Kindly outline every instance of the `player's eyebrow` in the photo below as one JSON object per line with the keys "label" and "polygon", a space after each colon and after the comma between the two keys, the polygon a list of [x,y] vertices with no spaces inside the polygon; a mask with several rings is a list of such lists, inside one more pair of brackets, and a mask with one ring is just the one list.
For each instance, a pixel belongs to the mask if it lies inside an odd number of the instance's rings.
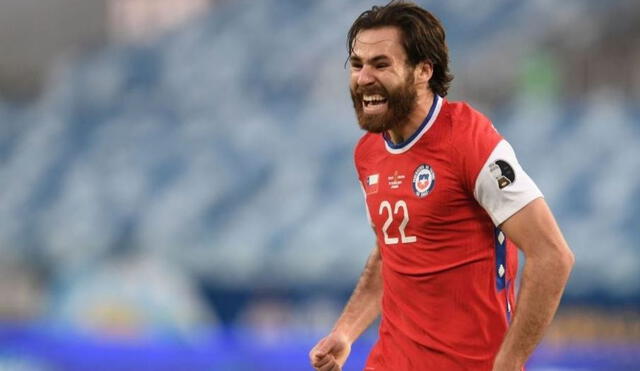
{"label": "player's eyebrow", "polygon": [[[389,60],[390,58],[386,55],[382,54],[384,55],[377,55],[364,61],[365,63],[374,64],[377,62]],[[349,57],[349,61],[352,63],[357,62],[363,62],[362,58],[356,55],[353,55]]]}

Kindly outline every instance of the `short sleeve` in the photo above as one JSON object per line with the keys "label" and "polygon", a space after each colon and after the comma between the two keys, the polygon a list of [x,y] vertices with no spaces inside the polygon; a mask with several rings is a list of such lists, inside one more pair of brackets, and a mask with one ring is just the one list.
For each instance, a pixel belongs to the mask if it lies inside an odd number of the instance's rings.
{"label": "short sleeve", "polygon": [[375,228],[375,226],[371,217],[371,215],[369,211],[368,205],[366,201],[367,199],[367,197],[364,185],[363,184],[360,180],[359,183],[362,193],[363,194],[365,203],[364,203],[366,214],[367,220],[370,226]]}
{"label": "short sleeve", "polygon": [[363,161],[365,157],[363,154],[363,143],[366,141],[367,137],[366,135],[359,140],[354,149],[354,163],[358,180],[359,185],[361,189],[364,199],[364,203],[366,214],[367,220],[371,227],[375,227],[374,226],[368,206],[367,201],[367,195],[365,183],[369,180],[364,177],[365,172],[364,169]]}
{"label": "short sleeve", "polygon": [[490,216],[494,224],[498,226],[518,211],[535,199],[544,196],[534,182],[522,168],[517,160],[514,150],[506,140],[502,139],[493,150],[478,173],[474,189],[474,197]]}

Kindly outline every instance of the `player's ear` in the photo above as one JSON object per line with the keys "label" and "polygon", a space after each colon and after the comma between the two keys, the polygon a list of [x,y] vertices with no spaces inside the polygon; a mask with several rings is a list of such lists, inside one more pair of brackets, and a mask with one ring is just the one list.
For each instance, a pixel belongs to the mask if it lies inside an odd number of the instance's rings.
{"label": "player's ear", "polygon": [[417,84],[427,84],[431,78],[433,74],[433,64],[427,61],[423,61],[418,63],[415,68],[414,73],[414,79]]}

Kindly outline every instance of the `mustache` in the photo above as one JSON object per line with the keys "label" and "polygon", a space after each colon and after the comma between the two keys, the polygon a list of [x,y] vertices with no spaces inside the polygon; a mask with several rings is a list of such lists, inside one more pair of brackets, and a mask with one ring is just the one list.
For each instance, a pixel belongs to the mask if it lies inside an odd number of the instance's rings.
{"label": "mustache", "polygon": [[359,86],[354,89],[352,89],[352,93],[360,98],[361,97],[366,94],[367,95],[379,94],[385,97],[389,95],[387,90],[383,87],[382,86],[378,86],[368,87]]}

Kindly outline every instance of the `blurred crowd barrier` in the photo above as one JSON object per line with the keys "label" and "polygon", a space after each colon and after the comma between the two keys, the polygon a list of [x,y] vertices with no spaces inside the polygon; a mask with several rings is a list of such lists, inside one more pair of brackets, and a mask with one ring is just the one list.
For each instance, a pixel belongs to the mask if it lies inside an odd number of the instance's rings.
{"label": "blurred crowd barrier", "polygon": [[[330,0],[321,2],[224,0],[180,29],[143,44],[113,44],[79,57],[61,59],[40,98],[25,105],[0,101],[0,367],[8,370],[93,369],[102,364],[111,369],[275,370],[305,368],[308,348],[333,325],[374,244],[352,162],[352,149],[361,134],[356,125],[347,88],[345,34],[352,21],[371,2]],[[420,2],[441,18],[447,29],[454,79],[450,100],[466,100],[489,116],[515,148],[521,163],[542,189],[576,255],[576,264],[560,313],[529,369],[623,370],[639,363],[640,337],[640,137],[640,23],[640,6],[634,1],[567,1],[563,3],[491,1],[475,8],[460,0],[447,2]],[[375,334],[373,330],[358,343],[347,369],[361,368]]]}

